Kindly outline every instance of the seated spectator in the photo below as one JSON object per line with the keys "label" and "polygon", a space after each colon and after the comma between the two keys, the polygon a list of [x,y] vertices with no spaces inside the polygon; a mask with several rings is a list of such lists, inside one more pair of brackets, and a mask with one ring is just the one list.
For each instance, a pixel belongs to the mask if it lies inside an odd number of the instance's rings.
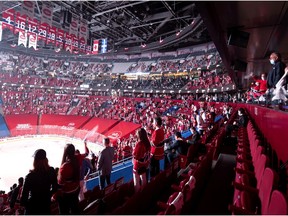
{"label": "seated spectator", "polygon": [[254,80],[254,81],[259,83],[259,91],[261,95],[265,94],[265,93],[267,90],[267,82],[265,73],[262,73],[261,75],[261,79],[258,79],[255,75],[254,77],[252,73],[252,76]]}
{"label": "seated spectator", "polygon": [[200,135],[196,129],[195,127],[191,127],[190,130],[192,134],[191,140],[190,138],[188,141],[188,143],[191,144],[197,144],[200,140]]}
{"label": "seated spectator", "polygon": [[246,127],[248,123],[248,117],[243,108],[239,108],[238,113],[238,118],[235,122],[234,120],[233,126],[234,125],[237,127]]}
{"label": "seated spectator", "polygon": [[189,144],[185,141],[182,138],[182,136],[180,132],[176,132],[175,135],[175,141],[172,145],[168,146],[166,150],[167,154],[167,158],[169,163],[171,164],[174,159],[180,155],[187,155],[188,150],[189,146]]}
{"label": "seated spectator", "polygon": [[253,100],[253,101],[258,100],[258,99],[261,95],[260,90],[260,85],[258,81],[256,81],[255,84],[252,84],[251,87],[250,91],[247,92],[247,101],[245,102],[249,102]]}

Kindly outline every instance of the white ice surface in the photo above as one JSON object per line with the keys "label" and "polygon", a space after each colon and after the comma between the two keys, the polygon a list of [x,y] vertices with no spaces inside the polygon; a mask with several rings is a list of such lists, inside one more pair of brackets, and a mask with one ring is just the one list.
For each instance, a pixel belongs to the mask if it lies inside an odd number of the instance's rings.
{"label": "white ice surface", "polygon": [[[9,192],[10,188],[14,183],[18,183],[18,177],[25,177],[33,167],[33,155],[36,150],[41,148],[45,150],[49,161],[49,165],[53,167],[60,167],[63,153],[64,147],[67,143],[73,143],[75,146],[75,148],[80,150],[80,153],[84,153],[84,144],[82,140],[77,139],[73,139],[65,137],[51,136],[37,136],[33,137],[15,137],[10,139],[6,139],[0,140],[0,190],[4,190],[6,193]],[[88,141],[88,148],[90,149],[90,153],[92,152],[96,154],[104,148],[100,144],[90,143]]]}

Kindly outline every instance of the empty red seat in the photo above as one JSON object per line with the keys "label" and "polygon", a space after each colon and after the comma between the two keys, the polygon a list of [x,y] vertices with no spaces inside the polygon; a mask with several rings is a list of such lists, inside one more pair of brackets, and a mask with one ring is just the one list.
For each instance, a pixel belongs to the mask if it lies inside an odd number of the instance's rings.
{"label": "empty red seat", "polygon": [[280,191],[276,190],[275,189],[272,193],[270,201],[267,212],[267,214],[272,215],[287,215],[288,213],[287,201],[284,195]]}

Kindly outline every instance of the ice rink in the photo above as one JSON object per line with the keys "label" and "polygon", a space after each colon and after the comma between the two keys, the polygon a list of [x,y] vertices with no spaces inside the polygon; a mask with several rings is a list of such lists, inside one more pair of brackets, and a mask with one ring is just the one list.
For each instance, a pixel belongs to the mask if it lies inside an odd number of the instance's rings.
{"label": "ice rink", "polygon": [[[43,149],[46,151],[50,166],[54,167],[60,167],[63,153],[64,147],[67,143],[73,143],[76,149],[79,149],[81,154],[85,152],[83,140],[68,138],[69,137],[49,136],[37,136],[33,137],[17,137],[6,139],[0,140],[0,190],[4,190],[6,193],[10,191],[10,187],[15,183],[18,183],[18,177],[25,177],[33,167],[33,156],[34,152],[38,149]],[[97,155],[103,148],[101,145],[93,143],[88,142],[88,146],[89,150]],[[90,153],[88,157],[90,158]]]}

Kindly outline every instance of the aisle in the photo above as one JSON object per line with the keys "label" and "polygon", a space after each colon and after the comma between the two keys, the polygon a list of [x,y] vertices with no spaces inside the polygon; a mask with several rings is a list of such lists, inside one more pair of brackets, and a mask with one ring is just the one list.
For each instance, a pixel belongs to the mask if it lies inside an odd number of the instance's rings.
{"label": "aisle", "polygon": [[231,202],[233,194],[233,188],[231,184],[234,179],[235,175],[234,167],[236,162],[235,163],[236,156],[229,154],[220,154],[217,161],[202,197],[200,199],[196,209],[193,213],[199,215],[204,214],[209,215],[213,214],[222,215],[232,214],[228,210],[228,206]]}

